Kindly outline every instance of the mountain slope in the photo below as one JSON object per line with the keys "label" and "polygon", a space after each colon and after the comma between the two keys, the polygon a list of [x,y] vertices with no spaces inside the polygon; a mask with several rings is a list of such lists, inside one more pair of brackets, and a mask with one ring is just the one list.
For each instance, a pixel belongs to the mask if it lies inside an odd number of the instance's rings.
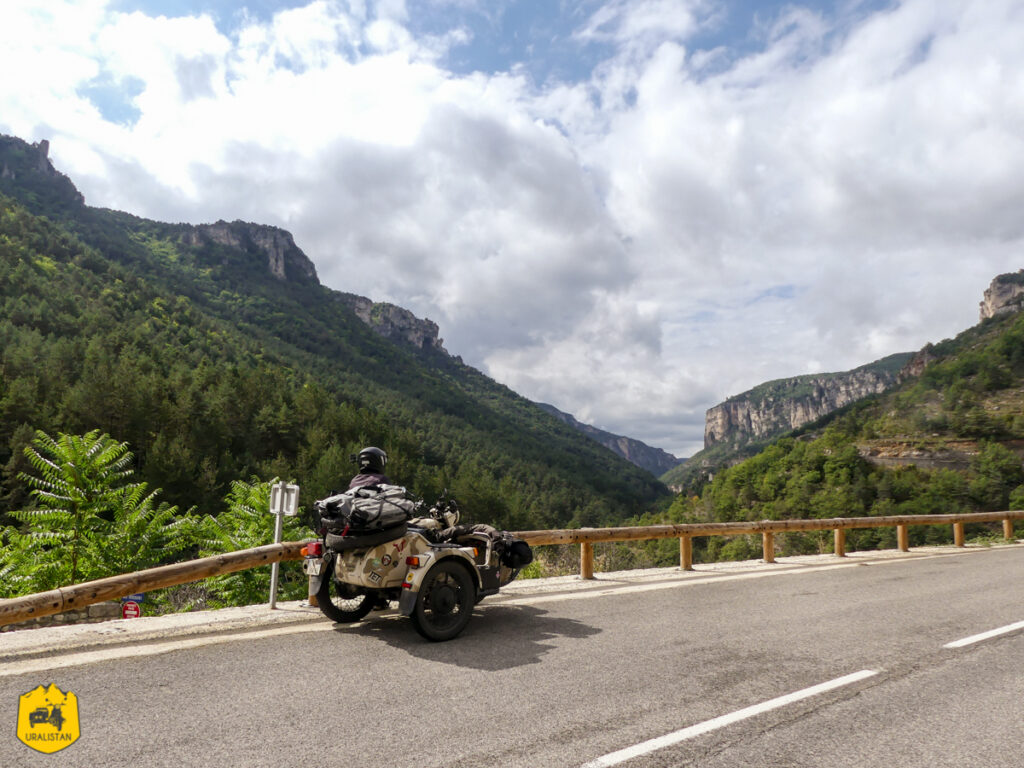
{"label": "mountain slope", "polygon": [[538,403],[539,407],[607,448],[616,454],[656,476],[660,476],[684,461],[660,449],[655,448],[635,439],[614,434],[580,422],[571,415],[545,403]]}
{"label": "mountain slope", "polygon": [[365,318],[358,314],[367,301],[320,286],[312,264],[284,230],[241,222],[197,226],[161,223],[86,205],[71,182],[48,164],[45,146],[0,136],[0,260],[0,366],[0,464],[4,464],[0,509],[16,508],[26,501],[16,473],[24,469],[21,452],[35,430],[81,432],[97,427],[130,444],[140,463],[139,474],[175,504],[215,509],[231,480],[250,476],[297,478],[306,503],[343,484],[352,470],[348,455],[366,443],[381,444],[393,458],[388,467],[393,479],[428,497],[450,487],[474,519],[513,528],[620,522],[662,497],[665,489],[643,471],[614,456],[526,400],[447,354],[428,321],[418,321],[402,309],[370,304]]}

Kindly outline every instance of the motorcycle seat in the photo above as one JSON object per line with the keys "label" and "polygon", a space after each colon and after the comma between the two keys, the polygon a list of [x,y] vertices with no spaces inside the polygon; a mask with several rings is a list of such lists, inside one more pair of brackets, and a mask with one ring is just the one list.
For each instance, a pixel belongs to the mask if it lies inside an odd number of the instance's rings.
{"label": "motorcycle seat", "polygon": [[348,536],[329,532],[325,535],[325,544],[328,549],[338,552],[354,549],[361,549],[368,548],[403,537],[407,531],[408,524],[404,523],[381,530],[363,533],[350,531]]}

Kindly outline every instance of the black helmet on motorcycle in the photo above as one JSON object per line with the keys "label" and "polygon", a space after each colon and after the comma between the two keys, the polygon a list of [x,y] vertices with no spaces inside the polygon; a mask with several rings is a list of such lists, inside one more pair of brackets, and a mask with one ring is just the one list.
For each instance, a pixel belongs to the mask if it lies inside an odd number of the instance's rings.
{"label": "black helmet on motorcycle", "polygon": [[387,454],[381,449],[374,447],[366,447],[359,452],[356,459],[359,469],[361,473],[373,472],[382,473],[387,462]]}

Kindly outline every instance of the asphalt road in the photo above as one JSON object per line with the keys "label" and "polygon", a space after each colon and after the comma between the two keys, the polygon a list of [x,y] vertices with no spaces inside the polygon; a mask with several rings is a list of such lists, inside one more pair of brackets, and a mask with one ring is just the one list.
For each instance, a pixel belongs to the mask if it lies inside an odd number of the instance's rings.
{"label": "asphalt road", "polygon": [[[719,572],[635,583],[605,583],[599,592],[512,595],[482,602],[463,636],[450,643],[426,644],[401,617],[383,615],[344,628],[322,620],[182,640],[187,646],[111,646],[86,663],[62,650],[0,671],[0,766],[418,766],[685,766],[980,766],[1020,766],[1024,757],[1024,627],[958,648],[943,647],[955,640],[1024,621],[1024,547],[951,554],[775,566],[742,573]],[[77,743],[53,755],[37,754],[14,738],[19,696],[38,685],[53,683],[78,695],[82,735]],[[819,694],[812,687],[858,674],[858,678]],[[644,746],[649,740],[668,735],[675,743]]]}

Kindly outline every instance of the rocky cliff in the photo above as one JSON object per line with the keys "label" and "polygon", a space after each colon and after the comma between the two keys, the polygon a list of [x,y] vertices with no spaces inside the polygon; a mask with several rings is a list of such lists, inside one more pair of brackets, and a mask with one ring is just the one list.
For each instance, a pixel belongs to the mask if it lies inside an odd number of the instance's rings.
{"label": "rocky cliff", "polygon": [[292,235],[285,230],[272,226],[255,224],[241,221],[227,222],[222,220],[212,224],[188,225],[181,239],[186,246],[201,247],[210,243],[257,254],[266,259],[267,270],[275,277],[284,281],[319,283],[314,264],[295,243]]}
{"label": "rocky cliff", "polygon": [[580,422],[572,416],[548,404],[538,403],[539,407],[558,418],[625,459],[658,477],[685,461],[660,449],[648,445],[638,440],[614,434]]}
{"label": "rocky cliff", "polygon": [[[219,221],[213,224],[188,225],[180,239],[185,246],[196,247],[213,244],[255,255],[265,262],[267,271],[274,277],[283,281],[319,284],[314,264],[295,243],[292,235],[283,229],[240,221],[229,222]],[[345,292],[334,292],[335,298],[351,309],[356,316],[382,337],[419,349],[433,349],[445,352],[438,325],[429,319],[420,319],[404,308],[387,303],[379,303],[365,297]]]}
{"label": "rocky cliff", "polygon": [[45,139],[31,145],[15,137],[0,135],[0,193],[20,188],[29,192],[49,215],[56,209],[66,205],[79,207],[84,205],[84,198],[68,177],[55,169],[48,157],[50,145]]}
{"label": "rocky cliff", "polygon": [[353,294],[338,292],[336,298],[351,308],[356,316],[382,337],[420,349],[431,349],[447,353],[443,345],[443,339],[439,338],[439,326],[429,319],[420,319],[407,309],[388,303],[378,303],[364,297]]}
{"label": "rocky cliff", "polygon": [[768,439],[818,419],[846,405],[869,395],[881,393],[897,382],[900,371],[911,357],[908,353],[892,356],[845,373],[815,374],[772,381],[729,399],[706,412],[705,449],[720,444],[728,444],[730,448],[737,449],[749,443]]}
{"label": "rocky cliff", "polygon": [[1024,268],[1015,273],[1009,273],[997,276],[983,295],[983,299],[980,303],[980,322],[1000,314],[1019,312],[1024,304]]}

